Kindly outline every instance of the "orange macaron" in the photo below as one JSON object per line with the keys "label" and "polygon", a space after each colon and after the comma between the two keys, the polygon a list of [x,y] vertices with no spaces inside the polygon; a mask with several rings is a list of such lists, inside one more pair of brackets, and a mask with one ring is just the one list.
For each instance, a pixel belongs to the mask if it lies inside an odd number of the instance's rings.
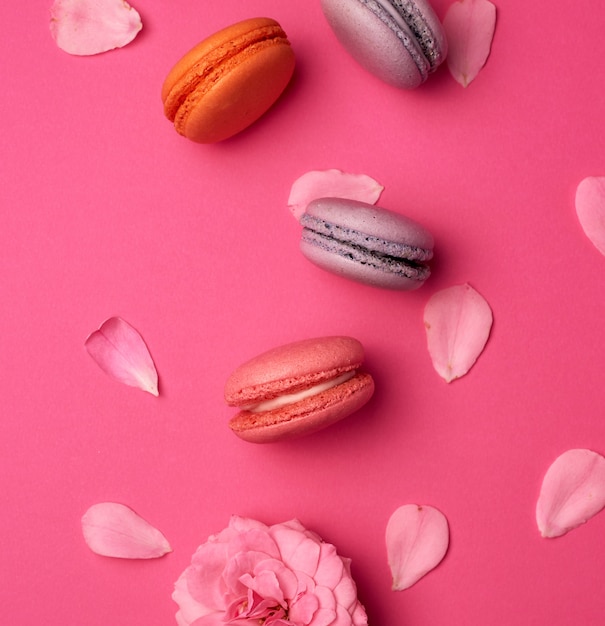
{"label": "orange macaron", "polygon": [[162,89],[162,99],[166,117],[173,122],[178,133],[193,141],[201,143],[214,143],[228,138],[243,130],[264,114],[276,101],[289,83],[294,71],[295,59],[292,48],[283,29],[276,21],[270,18],[252,18],[234,24],[215,33],[201,42],[183,56],[174,66],[165,79]]}

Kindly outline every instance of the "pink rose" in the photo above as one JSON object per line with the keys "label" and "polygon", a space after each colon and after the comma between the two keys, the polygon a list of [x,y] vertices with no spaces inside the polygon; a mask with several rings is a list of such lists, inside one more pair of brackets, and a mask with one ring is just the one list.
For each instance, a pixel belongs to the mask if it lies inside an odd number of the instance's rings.
{"label": "pink rose", "polygon": [[368,626],[365,610],[358,600],[356,586],[350,574],[350,559],[339,557],[334,546],[324,542],[314,533],[307,530],[296,520],[269,526],[250,519],[233,516],[228,527],[199,547],[192,558],[191,564],[176,581],[173,598],[180,607],[175,619],[180,626],[223,626],[228,623],[237,626]]}

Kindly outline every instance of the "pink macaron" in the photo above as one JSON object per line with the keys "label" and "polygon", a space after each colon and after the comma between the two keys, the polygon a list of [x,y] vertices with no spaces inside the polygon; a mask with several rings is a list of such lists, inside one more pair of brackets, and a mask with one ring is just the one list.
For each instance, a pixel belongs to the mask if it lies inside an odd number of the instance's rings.
{"label": "pink macaron", "polygon": [[225,400],[229,406],[241,409],[230,421],[229,426],[237,436],[249,442],[262,443],[297,437],[318,431],[348,416],[366,404],[375,391],[372,376],[360,370],[364,357],[364,348],[355,338],[340,336],[331,336],[304,340],[274,348],[244,363],[231,374],[225,385]]}
{"label": "pink macaron", "polygon": [[410,89],[417,87],[427,80],[428,76],[443,62],[447,54],[447,40],[441,23],[428,0],[321,0],[322,9],[327,20],[341,44],[362,66],[382,80],[396,87]]}

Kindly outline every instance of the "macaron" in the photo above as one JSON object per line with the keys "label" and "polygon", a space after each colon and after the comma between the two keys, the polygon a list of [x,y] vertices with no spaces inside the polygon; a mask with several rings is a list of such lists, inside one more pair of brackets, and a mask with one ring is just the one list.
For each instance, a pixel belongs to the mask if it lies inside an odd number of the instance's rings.
{"label": "macaron", "polygon": [[295,63],[294,53],[283,29],[275,20],[268,18],[252,18],[229,26],[205,39],[184,55],[173,67],[164,81],[161,94],[166,117],[173,122],[177,132],[193,141],[201,143],[214,143],[228,138],[243,130],[264,114],[277,100],[288,84],[293,74]]}
{"label": "macaron", "polygon": [[298,437],[318,431],[348,416],[365,405],[374,393],[374,383],[371,375],[360,370],[364,357],[364,348],[358,340],[344,336],[329,336],[303,340],[272,349],[244,363],[231,374],[225,385],[225,398],[227,405],[241,409],[229,422],[229,426],[238,437],[249,442],[263,443]]}
{"label": "macaron", "polygon": [[321,0],[321,5],[325,16],[337,38],[348,52],[365,68],[380,79],[398,88],[413,89],[425,82],[428,77],[444,60],[447,54],[447,41],[442,25],[435,12],[427,0]]}
{"label": "macaron", "polygon": [[310,202],[300,220],[303,227],[300,243],[300,250],[306,258],[319,267],[336,274],[365,284],[388,289],[409,291],[420,287],[430,275],[429,261],[433,255],[434,241],[430,232],[420,224],[400,214],[358,201],[336,198],[320,198]]}

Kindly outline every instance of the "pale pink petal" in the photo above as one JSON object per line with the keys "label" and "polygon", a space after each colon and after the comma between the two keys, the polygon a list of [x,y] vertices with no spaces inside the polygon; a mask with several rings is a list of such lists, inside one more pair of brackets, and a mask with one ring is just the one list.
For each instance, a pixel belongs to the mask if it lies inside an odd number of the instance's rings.
{"label": "pale pink petal", "polygon": [[493,320],[491,309],[485,299],[468,284],[464,284],[445,289],[434,294],[426,304],[424,312],[424,321],[427,337],[428,348],[435,370],[448,383],[466,374],[473,365],[484,348],[489,336]]}
{"label": "pale pink petal", "polygon": [[279,604],[284,605],[286,601],[279,583],[276,573],[270,570],[261,570],[256,576],[246,573],[241,576],[241,581],[244,585],[258,594],[261,598],[269,598]]}
{"label": "pale pink petal", "polygon": [[[288,616],[290,620],[284,624],[311,624],[319,626],[329,625],[333,623],[333,610],[327,612],[318,613],[320,606],[315,590],[311,593],[300,594],[291,605]],[[322,617],[327,618],[332,617],[331,621],[322,621]]]}
{"label": "pale pink petal", "polygon": [[595,452],[585,449],[571,449],[557,458],[547,471],[543,481],[536,508],[536,517],[538,528],[542,536],[548,538],[558,537],[587,521],[605,507],[605,458]]}
{"label": "pale pink petal", "polygon": [[384,188],[375,179],[363,174],[353,174],[345,173],[337,169],[332,169],[323,171],[311,171],[304,174],[293,183],[288,201],[288,206],[298,221],[309,203],[315,199],[325,197],[335,197],[356,200],[371,204],[375,204]]}
{"label": "pale pink petal", "polygon": [[294,528],[290,528],[282,523],[272,526],[271,535],[279,546],[279,548],[282,560],[290,567],[295,570],[303,572],[308,575],[314,576],[317,569],[321,553],[321,545],[318,541]]}
{"label": "pale pink petal", "polygon": [[51,8],[50,31],[59,48],[72,55],[93,55],[124,46],[132,41],[143,26],[139,13],[124,0],[55,0]]}
{"label": "pale pink petal", "polygon": [[155,396],[159,396],[157,371],[147,347],[141,336],[132,326],[122,319],[117,317],[112,317],[104,322],[98,330],[93,332],[86,340],[85,345],[89,353],[101,368],[112,378],[127,385],[137,387]]}
{"label": "pale pink petal", "polygon": [[599,251],[605,255],[605,177],[586,177],[577,187],[575,202],[578,218],[585,233],[590,240]]}
{"label": "pale pink petal", "polygon": [[472,82],[484,65],[490,53],[496,22],[496,6],[487,0],[459,0],[451,4],[445,16],[443,23],[448,43],[447,63],[451,74],[457,82],[466,87]]}
{"label": "pale pink petal", "polygon": [[345,562],[337,553],[336,547],[331,544],[323,543],[320,549],[320,557],[314,577],[318,585],[335,588],[344,577],[347,571]]}
{"label": "pale pink petal", "polygon": [[392,590],[397,591],[403,590],[411,586],[439,564],[446,554],[449,543],[449,531],[447,519],[440,511],[430,506],[420,506],[413,504],[408,504],[400,507],[393,513],[388,522],[386,530],[386,542],[388,561],[393,579]]}
{"label": "pale pink petal", "polygon": [[343,578],[333,590],[334,596],[339,605],[352,609],[357,601],[357,588],[349,573],[348,575]]}
{"label": "pale pink petal", "polygon": [[130,508],[122,504],[110,502],[94,504],[87,511],[82,518],[82,529],[85,541],[91,550],[100,555],[120,558],[141,559],[158,558],[171,551],[171,547],[161,532],[152,526],[138,515]]}

